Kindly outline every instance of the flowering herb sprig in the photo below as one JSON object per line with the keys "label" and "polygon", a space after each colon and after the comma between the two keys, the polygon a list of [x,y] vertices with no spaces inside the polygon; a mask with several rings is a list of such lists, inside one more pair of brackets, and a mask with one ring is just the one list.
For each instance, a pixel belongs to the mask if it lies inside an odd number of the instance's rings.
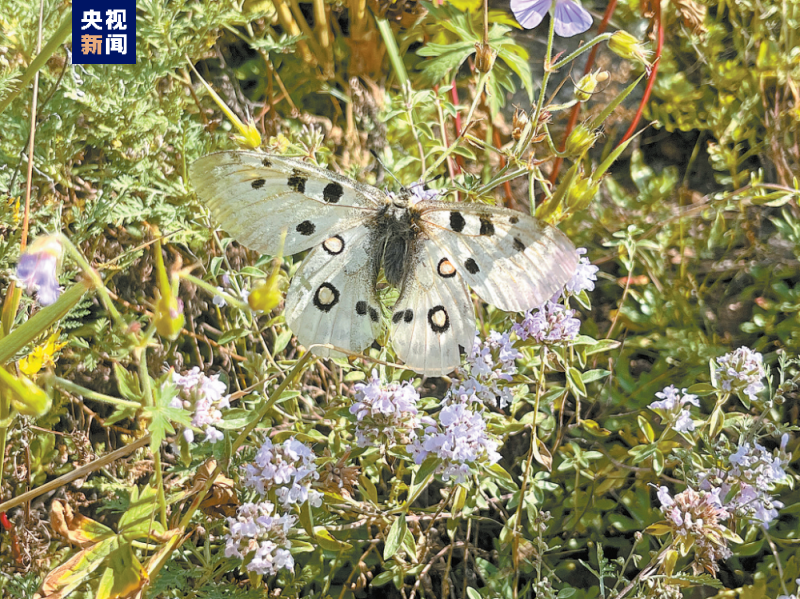
{"label": "flowering herb sprig", "polygon": [[255,457],[253,462],[245,467],[244,485],[253,489],[263,496],[274,493],[279,505],[285,509],[295,505],[301,505],[307,501],[314,507],[319,507],[322,502],[322,494],[312,488],[312,484],[320,478],[315,461],[316,456],[313,451],[294,437],[291,437],[279,444],[275,444],[269,439],[265,440]]}
{"label": "flowering herb sprig", "polygon": [[667,428],[671,428],[678,432],[690,432],[695,430],[695,426],[690,413],[689,409],[685,407],[688,404],[698,407],[700,404],[697,396],[692,394],[687,393],[687,389],[679,390],[672,385],[670,385],[654,395],[660,399],[649,404],[649,408],[661,416],[662,421]]}
{"label": "flowering herb sprig", "polygon": [[743,346],[717,359],[717,367],[715,371],[716,388],[725,393],[735,393],[743,400],[756,401],[758,393],[765,388],[763,381],[766,375],[761,354]]}
{"label": "flowering herb sprig", "polygon": [[246,560],[245,569],[256,574],[265,575],[275,575],[280,569],[293,570],[294,560],[290,552],[292,544],[288,539],[288,534],[297,520],[295,516],[288,514],[278,515],[276,507],[268,501],[257,503],[246,503],[238,508],[235,516],[227,519],[229,529],[225,536],[225,556]]}
{"label": "flowering herb sprig", "polygon": [[[183,376],[173,372],[173,382],[178,390],[178,395],[170,402],[170,407],[184,409],[192,413],[192,427],[203,430],[206,436],[204,440],[213,443],[222,440],[224,436],[222,432],[216,428],[222,423],[222,410],[230,407],[229,400],[230,396],[226,394],[227,389],[226,384],[219,380],[219,375],[208,376],[195,367]],[[194,439],[194,431],[190,428],[185,428],[182,434],[187,443],[192,443]]]}
{"label": "flowering herb sprig", "polygon": [[358,383],[354,386],[355,402],[350,408],[350,413],[356,417],[356,444],[360,447],[379,445],[385,448],[396,444],[403,445],[408,443],[414,430],[420,426],[417,407],[419,394],[410,382],[384,384],[379,377],[377,371],[373,370],[372,375],[367,383]]}

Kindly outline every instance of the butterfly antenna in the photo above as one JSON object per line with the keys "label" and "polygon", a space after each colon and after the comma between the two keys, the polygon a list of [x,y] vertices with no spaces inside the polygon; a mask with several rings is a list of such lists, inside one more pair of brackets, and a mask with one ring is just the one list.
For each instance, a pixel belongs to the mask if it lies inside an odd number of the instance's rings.
{"label": "butterfly antenna", "polygon": [[374,149],[370,149],[370,152],[386,173],[387,172],[401,187],[404,191],[406,188],[398,178],[394,174],[391,170],[387,168],[385,164],[378,155],[378,154]]}

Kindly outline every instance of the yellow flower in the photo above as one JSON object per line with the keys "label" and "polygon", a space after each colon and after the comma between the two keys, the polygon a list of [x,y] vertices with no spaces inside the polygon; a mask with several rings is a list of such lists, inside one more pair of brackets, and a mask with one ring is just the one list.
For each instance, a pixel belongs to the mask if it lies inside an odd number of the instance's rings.
{"label": "yellow flower", "polygon": [[44,367],[50,367],[55,365],[53,358],[54,354],[66,345],[66,343],[57,343],[61,331],[55,331],[47,340],[45,343],[34,348],[29,355],[23,358],[19,362],[19,368],[22,373],[29,376],[36,374]]}

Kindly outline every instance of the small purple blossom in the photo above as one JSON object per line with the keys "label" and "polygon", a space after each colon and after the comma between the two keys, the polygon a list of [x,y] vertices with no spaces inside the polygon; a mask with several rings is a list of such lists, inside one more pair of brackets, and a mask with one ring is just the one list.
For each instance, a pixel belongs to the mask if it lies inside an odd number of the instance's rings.
{"label": "small purple blossom", "polygon": [[586,31],[592,26],[592,17],[581,5],[572,0],[511,0],[511,9],[515,17],[522,27],[526,29],[532,29],[538,26],[543,19],[545,14],[549,12],[554,21],[554,29],[556,34],[562,37],[571,37]]}
{"label": "small purple blossom", "polygon": [[581,323],[574,315],[574,311],[551,301],[549,301],[540,308],[534,312],[527,312],[521,322],[515,324],[511,329],[523,341],[531,339],[541,344],[553,344],[574,339],[579,333]]}
{"label": "small purple blossom", "polygon": [[276,575],[280,569],[293,570],[294,561],[290,552],[291,544],[287,536],[296,521],[296,516],[285,514],[277,517],[275,506],[267,501],[259,503],[245,503],[237,509],[236,517],[228,518],[229,531],[226,535],[225,556],[245,559],[249,554],[254,553],[252,560],[245,566],[248,571],[263,575]]}
{"label": "small purple blossom", "polygon": [[421,436],[417,437],[408,449],[417,464],[421,464],[429,455],[434,455],[442,461],[437,471],[446,482],[452,478],[458,483],[464,483],[470,474],[470,466],[480,462],[488,466],[495,463],[501,458],[497,450],[498,444],[487,431],[486,423],[480,413],[472,411],[464,404],[459,403],[444,407],[438,414],[438,426],[435,422],[426,427]]}
{"label": "small purple blossom", "polygon": [[225,298],[220,294],[224,293],[224,289],[220,286],[215,287],[219,293],[214,295],[212,299],[212,303],[216,306],[221,308],[227,305]]}
{"label": "small purple blossom", "polygon": [[471,350],[467,356],[465,366],[458,369],[458,375],[451,386],[444,400],[445,404],[456,403],[489,405],[504,408],[510,404],[513,398],[513,388],[510,384],[517,370],[515,361],[523,355],[512,345],[509,334],[492,331],[487,340],[482,342],[476,333]]}
{"label": "small purple blossom", "polygon": [[376,444],[389,446],[407,443],[410,434],[419,426],[416,406],[419,395],[410,382],[383,384],[378,376],[377,371],[373,370],[371,378],[367,384],[359,383],[354,386],[355,402],[350,408],[350,413],[356,416],[356,443],[360,448]]}
{"label": "small purple blossom", "polygon": [[52,304],[58,299],[60,292],[57,277],[57,271],[62,253],[61,243],[57,236],[47,236],[36,239],[19,259],[16,271],[16,276],[20,283],[25,287],[28,294],[35,292],[40,305],[44,307]]}
{"label": "small purple blossom", "polygon": [[[170,407],[184,409],[193,412],[192,421],[192,426],[203,430],[206,435],[205,441],[213,443],[223,439],[223,435],[215,426],[223,422],[221,410],[230,407],[226,384],[218,380],[220,375],[206,376],[197,366],[183,376],[173,372],[173,382],[178,389],[178,394],[170,403]],[[194,441],[194,432],[188,428],[183,431],[184,438],[190,443]]]}
{"label": "small purple blossom", "polygon": [[691,418],[690,411],[684,407],[687,403],[698,407],[700,404],[696,395],[686,393],[687,389],[680,390],[671,385],[654,394],[661,400],[652,402],[649,407],[660,415],[666,426],[671,427],[678,432],[689,432],[695,429],[694,423]]}
{"label": "small purple blossom", "polygon": [[744,392],[753,402],[757,399],[756,395],[766,387],[761,380],[766,376],[763,364],[763,358],[761,354],[746,347],[742,347],[717,359],[718,368],[716,370],[716,376],[717,384],[721,390],[730,393]]}
{"label": "small purple blossom", "polygon": [[594,291],[597,278],[596,274],[600,268],[590,263],[587,257],[583,256],[587,251],[586,248],[578,248],[579,262],[575,272],[564,288],[566,293],[572,295],[576,295],[585,290],[590,291]]}
{"label": "small purple blossom", "polygon": [[290,437],[280,444],[274,444],[268,438],[257,452],[253,463],[246,466],[245,470],[244,485],[255,489],[261,496],[273,491],[283,509],[294,505],[301,505],[307,501],[314,507],[320,507],[322,500],[322,494],[310,488],[312,483],[320,478],[314,461],[316,457],[313,451],[294,437]]}
{"label": "small purple blossom", "polygon": [[[778,510],[784,507],[782,503],[772,498],[775,487],[785,482],[788,478],[784,468],[788,463],[788,457],[783,446],[771,453],[756,441],[752,443],[745,441],[722,462],[722,467],[709,470],[700,476],[700,488],[708,490],[717,489],[722,497],[727,498],[725,506],[730,512],[764,526],[768,526],[778,515]],[[732,491],[736,492],[731,496]]]}

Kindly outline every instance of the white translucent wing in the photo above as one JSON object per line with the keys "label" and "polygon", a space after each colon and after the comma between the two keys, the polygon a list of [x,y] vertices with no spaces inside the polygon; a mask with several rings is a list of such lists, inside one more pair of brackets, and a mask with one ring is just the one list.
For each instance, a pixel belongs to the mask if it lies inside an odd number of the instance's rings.
{"label": "white translucent wing", "polygon": [[283,253],[290,255],[318,245],[333,235],[362,223],[378,208],[385,196],[377,189],[359,184],[334,172],[318,168],[301,161],[254,152],[229,151],[211,154],[197,160],[190,166],[190,179],[201,201],[209,207],[218,223],[233,237],[246,246],[259,252],[273,255],[278,253],[282,229],[288,229]]}
{"label": "white translucent wing", "polygon": [[[300,343],[306,346],[319,343],[327,343],[355,352],[360,352],[370,345],[381,331],[380,307],[375,294],[375,269],[373,256],[369,252],[369,228],[357,227],[327,239],[309,253],[292,279],[285,301],[285,319]],[[325,357],[336,354],[325,348],[314,348],[313,353]]]}
{"label": "white translucent wing", "polygon": [[481,299],[505,311],[525,311],[538,307],[560,290],[571,278],[578,264],[578,255],[574,246],[563,233],[554,227],[522,213],[504,208],[475,204],[426,201],[416,204],[422,214],[422,229],[451,259],[469,285]]}
{"label": "white translucent wing", "polygon": [[419,373],[429,376],[438,376],[449,373],[460,364],[460,347],[466,350],[471,348],[475,332],[474,308],[467,288],[457,269],[442,249],[429,239],[420,239],[416,244],[415,251],[399,297],[393,309],[392,324],[392,345],[397,355],[409,367]]}

